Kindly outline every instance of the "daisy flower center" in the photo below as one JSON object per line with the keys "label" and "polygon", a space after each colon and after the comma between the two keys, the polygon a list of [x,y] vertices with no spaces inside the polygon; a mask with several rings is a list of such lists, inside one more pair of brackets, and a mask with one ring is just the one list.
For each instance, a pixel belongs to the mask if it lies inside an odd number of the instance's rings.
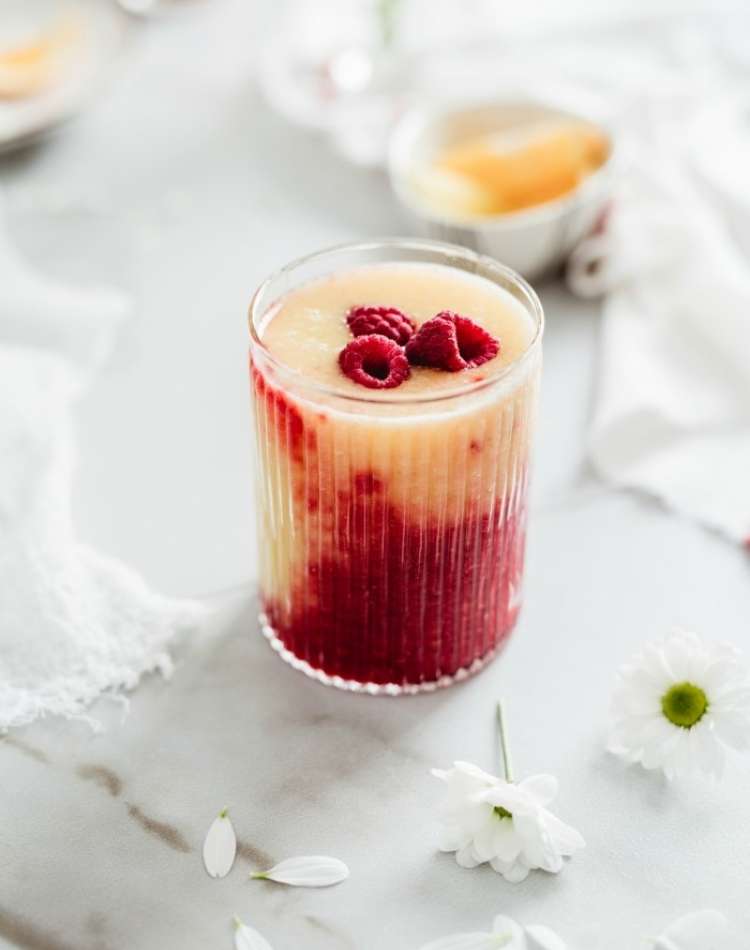
{"label": "daisy flower center", "polygon": [[704,691],[698,686],[689,682],[683,682],[672,685],[663,695],[661,699],[661,706],[664,716],[676,726],[689,729],[699,722],[708,708],[708,699]]}
{"label": "daisy flower center", "polygon": [[496,806],[492,809],[496,817],[501,820],[504,819],[511,819],[513,814],[502,806]]}

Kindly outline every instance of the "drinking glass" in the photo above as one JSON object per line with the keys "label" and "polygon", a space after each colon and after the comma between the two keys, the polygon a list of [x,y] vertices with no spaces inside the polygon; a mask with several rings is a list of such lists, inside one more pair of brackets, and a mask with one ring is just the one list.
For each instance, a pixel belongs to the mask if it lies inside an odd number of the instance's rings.
{"label": "drinking glass", "polygon": [[[325,684],[376,694],[414,693],[446,686],[479,670],[494,656],[514,626],[521,604],[530,450],[541,361],[543,314],[537,295],[522,278],[494,260],[456,246],[427,241],[394,239],[349,245],[323,251],[291,263],[266,280],[256,292],[250,308],[250,365],[256,429],[261,613],[262,631],[285,661]],[[322,277],[373,264],[404,262],[437,264],[487,279],[513,296],[525,310],[533,326],[530,343],[520,357],[480,380],[457,381],[456,388],[410,395],[363,389],[361,397],[302,376],[263,344],[263,327],[273,307],[284,295]]]}

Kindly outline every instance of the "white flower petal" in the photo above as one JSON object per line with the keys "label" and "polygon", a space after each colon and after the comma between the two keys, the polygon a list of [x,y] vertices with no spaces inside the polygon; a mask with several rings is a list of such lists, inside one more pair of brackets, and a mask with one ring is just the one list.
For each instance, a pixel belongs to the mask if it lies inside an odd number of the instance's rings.
{"label": "white flower petal", "polygon": [[544,824],[552,840],[554,846],[563,856],[568,856],[585,847],[585,840],[578,831],[545,809],[544,816]]}
{"label": "white flower petal", "polygon": [[531,816],[514,816],[514,823],[515,829],[522,841],[521,859],[531,869],[540,868],[551,873],[558,873],[563,867],[562,855],[555,847],[542,819],[542,814]]}
{"label": "white flower petal", "polygon": [[517,858],[522,848],[522,841],[515,830],[512,820],[497,821],[497,823],[494,834],[493,844],[494,856],[505,862],[510,863],[514,862]]}
{"label": "white flower petal", "polygon": [[506,824],[511,824],[509,820],[502,821],[492,812],[490,812],[484,825],[474,834],[472,843],[475,855],[482,861],[487,861],[495,855],[495,833],[499,826]]}
{"label": "white flower petal", "polygon": [[717,693],[711,694],[710,703],[710,708],[714,710],[731,709],[747,713],[750,708],[750,687],[745,686],[729,687],[722,689]]}
{"label": "white flower petal", "polygon": [[644,739],[642,751],[640,759],[645,769],[660,768],[666,759],[668,759],[684,732],[681,728],[674,725],[661,714],[650,728]]}
{"label": "white flower petal", "polygon": [[224,809],[211,824],[204,841],[203,850],[203,859],[205,867],[209,875],[214,878],[223,878],[229,873],[235,860],[237,843],[234,830],[226,809]]}
{"label": "white flower petal", "polygon": [[455,761],[454,766],[456,772],[464,774],[466,776],[484,784],[489,785],[496,783],[498,779],[497,777],[488,773],[471,763],[463,761]]}
{"label": "white flower petal", "polygon": [[613,710],[615,714],[638,715],[652,715],[659,711],[659,700],[663,690],[663,680],[658,682],[642,669],[634,669],[627,677],[621,674],[613,695]]}
{"label": "white flower petal", "polygon": [[503,945],[498,942],[498,938],[491,933],[472,933],[457,934],[439,939],[423,946],[420,950],[495,950]]}
{"label": "white flower petal", "polygon": [[680,918],[670,925],[657,940],[654,946],[655,950],[721,950],[728,925],[727,918],[720,912],[709,909],[703,909],[689,914]]}
{"label": "white flower petal", "polygon": [[691,760],[691,754],[689,730],[677,727],[674,731],[675,735],[674,740],[664,752],[662,768],[666,771],[668,769],[671,777],[678,778],[690,775],[693,770],[693,764]]}
{"label": "white flower petal", "polygon": [[724,771],[725,754],[715,731],[711,726],[713,724],[702,719],[699,724],[688,731],[692,748],[691,753],[697,768],[706,775],[716,779],[720,779]]}
{"label": "white flower petal", "polygon": [[734,710],[724,709],[713,712],[711,718],[717,737],[731,747],[739,751],[746,750],[750,745],[750,722],[745,714]]}
{"label": "white flower petal", "polygon": [[663,661],[670,673],[670,678],[675,682],[693,679],[696,672],[696,653],[700,653],[700,643],[693,635],[686,636],[678,634],[667,639],[662,648]]}
{"label": "white flower petal", "polygon": [[520,811],[526,812],[531,811],[538,807],[535,799],[521,788],[521,786],[498,780],[497,784],[485,790],[479,791],[472,796],[471,800],[481,803],[490,804],[495,807],[502,807],[514,814]]}
{"label": "white flower petal", "polygon": [[343,862],[335,858],[324,856],[301,856],[283,860],[267,871],[252,873],[251,877],[257,879],[265,879],[293,886],[314,887],[322,887],[337,884],[349,877],[349,869]]}
{"label": "white flower petal", "polygon": [[701,681],[699,685],[705,690],[712,700],[716,700],[726,692],[733,689],[744,688],[747,682],[747,675],[743,666],[734,659],[725,657],[719,658],[708,664],[702,672],[700,677]]}
{"label": "white flower petal", "polygon": [[526,928],[528,950],[566,950],[566,945],[560,937],[547,927],[540,925],[529,925]]}
{"label": "white flower petal", "polygon": [[492,867],[501,874],[507,882],[515,884],[523,882],[528,876],[531,869],[520,860],[516,860],[514,863],[502,870],[495,866],[495,861],[491,862]]}
{"label": "white flower petal", "polygon": [[234,940],[236,950],[274,950],[266,939],[257,931],[251,927],[243,923],[239,918],[235,918],[235,931]]}
{"label": "white flower petal", "polygon": [[685,748],[689,743],[687,731],[682,729],[676,729],[675,741],[666,749],[660,766],[653,767],[660,767],[666,777],[670,782],[683,777],[690,772],[690,764],[689,751]]}
{"label": "white flower petal", "polygon": [[478,857],[474,851],[473,847],[470,843],[463,848],[456,852],[455,860],[461,867],[469,869],[476,867],[483,863],[482,859]]}
{"label": "white flower petal", "polygon": [[450,853],[458,850],[470,843],[471,835],[468,835],[456,826],[445,826],[439,833],[438,847],[440,851]]}
{"label": "white flower petal", "polygon": [[636,667],[640,666],[651,678],[657,686],[661,693],[674,679],[672,674],[666,663],[663,652],[654,644],[648,644],[641,655],[634,663]]}
{"label": "white flower petal", "polygon": [[493,921],[493,933],[499,936],[506,936],[511,938],[511,946],[515,944],[522,945],[524,933],[522,927],[514,920],[504,915],[497,915]]}
{"label": "white flower petal", "polygon": [[453,935],[428,943],[419,950],[502,950],[554,950],[567,950],[564,942],[549,928],[539,925],[530,926],[525,929],[513,920],[503,915],[497,915],[493,922],[492,933],[466,933]]}
{"label": "white flower petal", "polygon": [[654,732],[661,728],[665,721],[662,714],[659,712],[646,715],[635,715],[613,722],[608,740],[608,749],[615,754],[620,755],[624,754],[635,761],[640,759],[645,745],[652,739]]}
{"label": "white flower petal", "polygon": [[543,806],[552,802],[558,793],[558,781],[553,775],[541,774],[526,778],[520,782],[520,788],[529,794],[536,800],[538,804]]}

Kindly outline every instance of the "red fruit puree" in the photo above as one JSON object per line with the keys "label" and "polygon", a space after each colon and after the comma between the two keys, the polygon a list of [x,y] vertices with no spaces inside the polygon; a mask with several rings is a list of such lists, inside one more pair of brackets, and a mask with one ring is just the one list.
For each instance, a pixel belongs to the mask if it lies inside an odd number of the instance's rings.
{"label": "red fruit puree", "polygon": [[313,668],[344,679],[377,684],[417,684],[455,675],[495,649],[512,628],[518,611],[524,552],[525,514],[523,503],[510,510],[503,504],[487,514],[468,510],[463,518],[449,525],[436,518],[421,520],[418,512],[403,511],[388,501],[388,486],[372,471],[355,472],[348,488],[334,493],[319,485],[305,496],[305,467],[317,465],[315,443],[307,440],[300,421],[281,393],[268,389],[264,396],[275,408],[292,463],[292,478],[296,483],[295,504],[307,507],[308,513],[324,521],[337,511],[333,529],[310,561],[303,564],[285,600],[270,599],[264,604],[267,620],[284,647]]}

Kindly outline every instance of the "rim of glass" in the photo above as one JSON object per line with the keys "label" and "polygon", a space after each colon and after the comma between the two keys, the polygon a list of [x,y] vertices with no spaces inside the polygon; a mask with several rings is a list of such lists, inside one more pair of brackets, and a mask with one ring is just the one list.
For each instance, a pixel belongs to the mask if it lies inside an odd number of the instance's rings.
{"label": "rim of glass", "polygon": [[[487,255],[480,254],[460,245],[425,239],[397,238],[382,238],[334,245],[297,258],[274,271],[258,286],[251,299],[248,316],[251,344],[263,353],[265,359],[305,389],[354,403],[367,403],[380,405],[433,403],[452,399],[489,388],[517,371],[519,367],[528,361],[540,344],[544,329],[544,312],[537,294],[525,279],[512,269]],[[485,379],[468,383],[438,394],[395,395],[383,395],[383,390],[376,391],[382,395],[374,396],[366,392],[361,395],[347,392],[330,385],[313,380],[275,356],[262,341],[257,324],[268,310],[269,304],[264,305],[264,295],[272,284],[298,268],[317,260],[352,253],[365,253],[390,248],[404,252],[434,252],[461,258],[474,264],[479,264],[489,272],[478,275],[492,281],[491,274],[515,285],[521,292],[522,302],[535,320],[535,330],[529,344],[520,356]],[[450,261],[442,265],[451,267]]]}

